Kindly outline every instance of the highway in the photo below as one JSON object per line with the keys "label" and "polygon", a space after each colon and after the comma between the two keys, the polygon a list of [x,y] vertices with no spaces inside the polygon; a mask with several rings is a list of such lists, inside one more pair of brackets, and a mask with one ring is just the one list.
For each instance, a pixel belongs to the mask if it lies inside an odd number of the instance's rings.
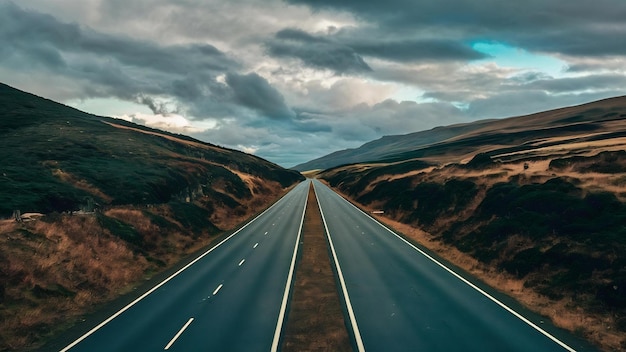
{"label": "highway", "polygon": [[587,343],[554,327],[547,328],[554,333],[548,333],[543,329],[548,325],[540,321],[534,323],[509,307],[493,296],[456,273],[392,232],[345,200],[326,186],[316,180],[314,184],[318,201],[331,245],[331,253],[339,281],[339,289],[343,296],[347,324],[351,327],[355,348],[359,351],[585,351],[593,350]]}
{"label": "highway", "polygon": [[66,347],[62,351],[271,351],[277,349],[285,315],[305,208],[310,182],[302,182],[269,209],[179,271],[100,324]]}

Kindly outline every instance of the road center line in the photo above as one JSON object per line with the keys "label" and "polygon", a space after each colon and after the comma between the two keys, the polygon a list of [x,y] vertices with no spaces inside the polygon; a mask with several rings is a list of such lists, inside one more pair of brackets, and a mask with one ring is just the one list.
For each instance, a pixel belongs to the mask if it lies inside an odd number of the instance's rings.
{"label": "road center line", "polygon": [[254,244],[256,245],[253,246],[253,248],[257,248],[257,247],[259,243],[258,242]]}
{"label": "road center line", "polygon": [[190,318],[187,322],[178,332],[169,342],[165,347],[164,350],[168,350],[173,344],[180,336],[192,322],[193,322],[194,318]]}
{"label": "road center line", "polygon": [[239,262],[238,266],[241,266],[245,261],[245,259],[243,259]]}
{"label": "road center line", "polygon": [[267,230],[264,234],[265,235],[267,235],[268,234]]}
{"label": "road center line", "polygon": [[213,291],[212,295],[216,295],[220,290],[223,286],[223,284],[221,284]]}
{"label": "road center line", "polygon": [[[333,257],[334,263],[337,271],[337,275],[339,279],[341,285],[344,298],[348,312],[349,317],[357,348],[358,352],[364,352],[365,350],[361,335],[358,327],[345,282],[342,272],[328,228],[320,202],[320,197],[316,191],[316,195],[318,206],[320,211]],[[314,189],[316,188],[314,183]]]}

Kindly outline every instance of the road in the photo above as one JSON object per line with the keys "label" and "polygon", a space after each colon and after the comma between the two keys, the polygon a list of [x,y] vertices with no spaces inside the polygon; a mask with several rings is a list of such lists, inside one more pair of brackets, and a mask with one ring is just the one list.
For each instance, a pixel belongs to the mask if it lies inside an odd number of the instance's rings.
{"label": "road", "polygon": [[65,348],[70,351],[222,351],[268,351],[276,349],[283,323],[292,276],[310,182],[302,182],[269,209],[186,267],[156,286],[129,306],[112,316],[80,339]]}
{"label": "road", "polygon": [[418,248],[399,237],[345,200],[318,181],[314,181],[316,193],[330,240],[337,273],[340,280],[340,292],[347,298],[344,303],[356,348],[360,351],[557,351],[590,350],[590,346],[577,338],[539,321],[534,323],[508,307],[496,298],[441,264]]}

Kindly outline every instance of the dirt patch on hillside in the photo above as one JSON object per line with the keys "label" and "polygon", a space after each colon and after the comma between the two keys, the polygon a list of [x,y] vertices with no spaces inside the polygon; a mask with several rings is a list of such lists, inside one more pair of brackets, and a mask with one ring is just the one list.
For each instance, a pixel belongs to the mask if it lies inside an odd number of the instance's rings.
{"label": "dirt patch on hillside", "polygon": [[116,128],[130,130],[150,135],[152,135],[167,139],[172,141],[190,146],[201,148],[208,149],[218,150],[224,152],[225,150],[202,143],[188,140],[179,138],[169,135],[163,133],[159,133],[154,131],[148,131],[143,129],[130,127],[131,126],[125,126],[104,121],[102,122]]}
{"label": "dirt patch on hillside", "polygon": [[306,211],[302,237],[302,256],[297,268],[292,301],[284,337],[282,350],[286,352],[293,351],[351,351],[351,346],[346,328],[332,269],[323,225],[314,190],[311,185]]}

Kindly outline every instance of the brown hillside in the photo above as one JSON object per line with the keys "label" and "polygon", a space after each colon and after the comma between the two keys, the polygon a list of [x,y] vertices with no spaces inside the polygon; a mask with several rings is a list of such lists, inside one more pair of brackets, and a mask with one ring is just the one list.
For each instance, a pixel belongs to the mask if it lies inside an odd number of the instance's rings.
{"label": "brown hillside", "polygon": [[407,159],[339,167],[321,173],[319,177],[368,210],[384,210],[381,218],[407,235],[549,318],[556,324],[582,335],[607,350],[626,349],[626,141],[626,98],[618,98],[591,104],[495,122],[485,127],[436,145],[406,154]]}

